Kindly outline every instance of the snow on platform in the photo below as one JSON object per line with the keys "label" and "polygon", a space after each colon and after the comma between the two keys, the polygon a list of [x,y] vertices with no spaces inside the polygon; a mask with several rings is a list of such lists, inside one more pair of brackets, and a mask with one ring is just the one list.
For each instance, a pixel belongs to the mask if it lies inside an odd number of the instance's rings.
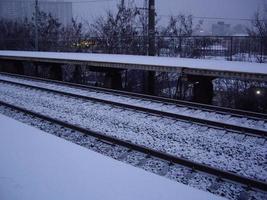
{"label": "snow on platform", "polygon": [[173,57],[142,56],[130,55],[106,54],[83,53],[49,52],[25,51],[12,51],[0,50],[0,57],[12,57],[31,58],[48,59],[61,60],[89,62],[110,63],[125,64],[137,66],[139,65],[144,66],[153,66],[173,68],[180,68],[204,70],[209,70],[223,72],[232,72],[259,74],[267,75],[267,63],[255,63],[232,61],[211,60],[203,59],[177,58]]}
{"label": "snow on platform", "polygon": [[170,200],[176,199],[195,200],[218,200],[223,198],[177,183],[167,179],[104,156],[77,145],[41,131],[4,116],[0,114],[0,200],[52,200],[56,199],[103,200]]}

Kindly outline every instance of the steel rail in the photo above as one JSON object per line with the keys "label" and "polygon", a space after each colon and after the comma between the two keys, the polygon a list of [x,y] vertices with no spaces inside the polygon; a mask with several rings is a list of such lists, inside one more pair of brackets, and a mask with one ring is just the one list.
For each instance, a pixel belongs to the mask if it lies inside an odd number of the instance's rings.
{"label": "steel rail", "polygon": [[102,103],[125,108],[139,111],[158,115],[162,116],[169,117],[181,120],[189,121],[191,123],[196,123],[211,127],[225,130],[229,130],[233,131],[237,133],[267,138],[267,131],[258,129],[255,129],[247,127],[234,125],[221,122],[204,119],[194,117],[190,116],[182,115],[175,113],[166,112],[138,106],[106,100],[93,97],[84,96],[84,95],[75,94],[67,92],[51,89],[46,88],[27,84],[4,80],[0,80],[0,82],[31,88],[48,92],[56,93],[62,95],[83,99],[89,101],[99,102]]}
{"label": "steel rail", "polygon": [[80,126],[75,125],[56,119],[46,116],[36,112],[1,101],[0,100],[0,105],[28,114],[33,116],[59,125],[82,133],[86,135],[92,136],[101,140],[104,140],[113,144],[118,145],[134,150],[139,151],[139,152],[165,160],[171,164],[179,164],[193,169],[199,171],[207,173],[218,177],[224,179],[236,182],[246,186],[262,190],[263,191],[267,191],[267,183],[262,181],[253,179],[239,175],[235,173],[229,172],[203,164],[191,161],[187,159],[174,156],[161,151],[159,151],[140,145],[136,144],[120,139],[87,129]]}
{"label": "steel rail", "polygon": [[149,95],[119,90],[105,88],[93,86],[84,85],[80,84],[54,80],[37,77],[22,75],[8,73],[4,72],[0,72],[0,74],[11,76],[16,78],[29,79],[55,84],[59,84],[64,86],[68,86],[75,87],[81,89],[86,89],[98,91],[102,91],[111,94],[117,94],[126,96],[131,97],[136,97],[141,98],[148,101],[151,100],[159,102],[164,104],[165,103],[169,103],[174,104],[180,106],[185,106],[194,109],[201,109],[204,111],[213,112],[230,115],[232,116],[241,117],[245,116],[252,119],[261,120],[267,121],[267,114],[248,111],[237,109],[230,108],[211,105],[198,103],[194,102],[180,100],[163,97]]}

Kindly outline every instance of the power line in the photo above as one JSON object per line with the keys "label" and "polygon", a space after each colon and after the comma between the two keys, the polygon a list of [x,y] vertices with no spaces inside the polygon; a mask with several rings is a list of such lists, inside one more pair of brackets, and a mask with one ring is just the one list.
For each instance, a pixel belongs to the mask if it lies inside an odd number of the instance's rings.
{"label": "power line", "polygon": [[86,0],[82,1],[77,1],[73,2],[69,1],[73,4],[88,3],[99,3],[106,2],[117,1],[119,0]]}
{"label": "power line", "polygon": [[[204,17],[200,16],[192,16],[192,18],[199,19],[215,20],[222,20],[237,21],[253,21],[253,19],[243,18],[232,18],[216,17],[210,17],[202,16]],[[175,15],[159,15],[157,16],[164,17],[172,17]],[[263,21],[265,20],[260,20]]]}
{"label": "power line", "polygon": [[194,17],[192,18],[203,19],[207,19],[214,20],[212,19],[219,20],[224,20],[239,21],[252,21],[253,19],[238,18],[229,18],[215,17]]}
{"label": "power line", "polygon": [[[78,3],[76,4],[83,3],[100,3],[104,2],[119,1],[117,0],[89,0],[73,1],[75,2],[71,1],[47,1],[41,0],[43,1],[39,1],[39,3],[70,3],[74,4]],[[14,3],[26,2],[30,2],[34,3],[34,0],[26,0],[16,1],[12,0],[14,1],[10,0],[1,0],[1,2],[13,3],[16,2]]]}

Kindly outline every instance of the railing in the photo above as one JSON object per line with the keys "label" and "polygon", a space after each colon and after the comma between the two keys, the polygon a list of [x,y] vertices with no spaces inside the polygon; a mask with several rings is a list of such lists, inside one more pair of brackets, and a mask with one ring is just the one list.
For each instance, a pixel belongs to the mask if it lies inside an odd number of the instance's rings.
{"label": "railing", "polygon": [[[175,57],[200,58],[208,59],[227,60],[253,62],[267,62],[267,38],[258,37],[236,36],[183,36],[179,37],[161,36],[156,36],[156,55],[162,56]],[[60,39],[50,38],[39,40],[39,51],[53,51],[76,52],[110,53],[115,54],[147,55],[148,51],[148,41],[147,37],[139,36],[131,37],[117,39],[119,38],[93,38],[95,37],[77,39],[77,38]],[[0,38],[0,43],[1,49],[16,50],[34,50],[34,40],[31,38],[24,38],[24,40]]]}
{"label": "railing", "polygon": [[220,37],[218,36],[214,37],[208,36],[195,36],[191,37],[158,37],[158,55],[165,56],[175,56],[182,57],[199,58],[212,59],[241,61],[256,62],[266,62],[267,48],[266,42],[266,38],[237,36],[224,36]]}

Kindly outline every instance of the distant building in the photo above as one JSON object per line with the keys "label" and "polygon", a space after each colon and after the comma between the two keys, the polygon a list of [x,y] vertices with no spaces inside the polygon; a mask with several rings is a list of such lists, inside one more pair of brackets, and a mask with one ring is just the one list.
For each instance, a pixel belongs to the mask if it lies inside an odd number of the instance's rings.
{"label": "distant building", "polygon": [[227,36],[231,34],[231,26],[230,24],[226,24],[222,21],[220,21],[216,24],[213,24],[212,27],[212,35],[217,36]]}
{"label": "distant building", "polygon": [[[0,1],[0,18],[2,19],[17,20],[22,20],[26,18],[31,19],[33,18],[35,9],[35,1],[12,0],[6,1],[8,0],[4,1]],[[46,1],[40,1],[38,2],[39,8],[40,10],[46,13],[50,13],[53,17],[58,19],[61,24],[66,26],[67,25],[71,24],[72,18],[73,17],[72,10],[72,2]]]}
{"label": "distant building", "polygon": [[239,24],[235,25],[232,29],[232,35],[235,36],[249,36],[248,33],[247,29],[246,29],[245,25]]}

